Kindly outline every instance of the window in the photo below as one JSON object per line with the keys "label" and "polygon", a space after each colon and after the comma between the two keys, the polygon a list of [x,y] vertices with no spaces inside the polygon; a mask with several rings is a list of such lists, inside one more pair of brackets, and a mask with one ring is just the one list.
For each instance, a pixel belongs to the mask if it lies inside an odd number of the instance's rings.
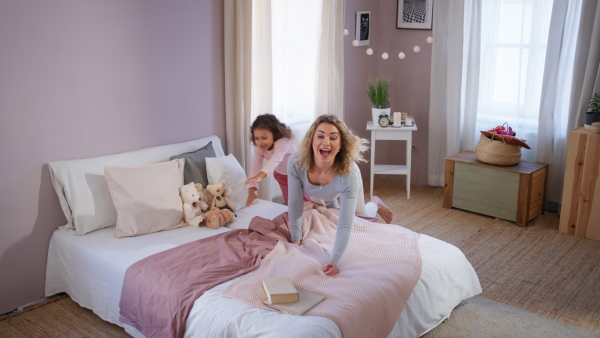
{"label": "window", "polygon": [[482,5],[480,81],[476,128],[477,134],[475,139],[479,139],[479,130],[486,130],[506,122],[517,131],[517,137],[524,139],[533,148],[537,140],[537,127],[547,43],[553,0],[503,0],[501,1],[483,1]]}

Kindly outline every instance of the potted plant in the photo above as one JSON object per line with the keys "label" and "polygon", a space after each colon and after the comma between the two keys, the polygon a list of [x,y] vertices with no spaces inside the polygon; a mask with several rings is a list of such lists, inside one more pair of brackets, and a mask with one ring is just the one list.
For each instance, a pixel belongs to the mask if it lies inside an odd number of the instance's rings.
{"label": "potted plant", "polygon": [[598,93],[594,93],[591,98],[590,101],[588,111],[586,114],[585,120],[585,124],[589,126],[594,122],[600,121],[600,96]]}
{"label": "potted plant", "polygon": [[372,104],[372,117],[374,125],[378,125],[380,115],[385,115],[390,116],[390,110],[389,97],[391,78],[392,77],[381,75],[374,81],[368,80],[366,92]]}

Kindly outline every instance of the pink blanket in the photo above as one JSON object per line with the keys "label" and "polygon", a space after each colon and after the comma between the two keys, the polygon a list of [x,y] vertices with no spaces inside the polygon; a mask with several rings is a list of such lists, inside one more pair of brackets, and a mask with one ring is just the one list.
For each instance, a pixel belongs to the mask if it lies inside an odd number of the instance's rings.
{"label": "pink blanket", "polygon": [[262,261],[259,268],[235,281],[223,292],[223,296],[239,300],[266,310],[277,311],[263,305],[266,296],[262,288],[262,276],[289,276],[297,288],[324,295],[326,299],[304,314],[329,318],[338,325],[344,337],[385,337],[390,333],[420,277],[422,265],[417,241],[418,234],[396,225],[379,224],[356,218],[349,244],[340,264],[341,273],[333,277],[326,276],[322,271],[323,265],[328,261],[335,237],[338,211],[321,207],[311,210],[304,210],[304,246],[298,246],[290,243],[280,242]]}
{"label": "pink blanket", "polygon": [[261,260],[276,244],[278,240],[289,241],[289,232],[286,225],[287,212],[270,221],[256,216],[248,230],[234,230],[196,241],[150,256],[133,264],[127,269],[123,283],[120,304],[120,322],[133,326],[147,337],[181,337],[185,328],[185,322],[196,299],[210,288],[257,268]]}

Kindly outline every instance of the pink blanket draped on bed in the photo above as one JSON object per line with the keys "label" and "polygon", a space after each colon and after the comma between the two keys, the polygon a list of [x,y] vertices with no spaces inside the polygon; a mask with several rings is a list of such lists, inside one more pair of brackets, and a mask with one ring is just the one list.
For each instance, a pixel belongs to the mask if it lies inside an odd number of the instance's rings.
{"label": "pink blanket draped on bed", "polygon": [[286,224],[287,212],[270,221],[256,216],[248,230],[244,229],[230,231],[179,246],[148,257],[133,264],[127,269],[122,288],[120,303],[120,322],[133,326],[147,337],[182,337],[185,327],[185,322],[196,299],[210,288],[257,268],[261,260],[276,244],[278,240],[289,241],[289,231]]}
{"label": "pink blanket draped on bed", "polygon": [[372,223],[356,217],[350,241],[340,264],[340,274],[332,277],[327,276],[322,272],[323,266],[328,261],[335,237],[338,211],[321,207],[310,210],[305,206],[303,229],[303,247],[281,241],[262,261],[259,268],[234,282],[223,292],[223,296],[239,300],[260,308],[275,311],[263,305],[266,296],[262,287],[262,276],[288,276],[298,289],[325,295],[326,299],[304,314],[329,318],[338,325],[344,337],[385,337],[389,334],[420,277],[422,265],[418,242],[418,234],[396,225]]}

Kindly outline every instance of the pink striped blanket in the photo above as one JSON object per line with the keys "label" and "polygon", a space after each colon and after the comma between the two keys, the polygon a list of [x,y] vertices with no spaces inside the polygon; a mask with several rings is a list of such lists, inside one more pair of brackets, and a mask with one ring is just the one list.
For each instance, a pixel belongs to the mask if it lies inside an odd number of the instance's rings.
{"label": "pink striped blanket", "polygon": [[372,223],[356,217],[350,241],[345,253],[340,263],[340,274],[332,277],[327,276],[322,272],[323,266],[329,259],[335,238],[338,210],[315,207],[307,211],[308,202],[303,217],[303,247],[281,241],[275,247],[261,262],[259,268],[245,275],[233,283],[223,292],[223,296],[241,301],[266,310],[277,311],[263,305],[266,296],[262,287],[262,276],[288,276],[297,288],[324,295],[326,299],[308,311],[305,315],[322,316],[330,319],[338,325],[344,337],[385,337],[390,333],[420,277],[422,265],[418,242],[418,234],[396,225]]}
{"label": "pink striped blanket", "polygon": [[182,337],[185,327],[185,323],[196,299],[210,288],[257,268],[261,260],[276,244],[278,240],[289,242],[289,233],[286,222],[287,212],[270,221],[255,216],[248,230],[244,229],[230,231],[192,242],[152,255],[133,264],[126,271],[120,299],[120,322],[133,326],[147,337]]}

